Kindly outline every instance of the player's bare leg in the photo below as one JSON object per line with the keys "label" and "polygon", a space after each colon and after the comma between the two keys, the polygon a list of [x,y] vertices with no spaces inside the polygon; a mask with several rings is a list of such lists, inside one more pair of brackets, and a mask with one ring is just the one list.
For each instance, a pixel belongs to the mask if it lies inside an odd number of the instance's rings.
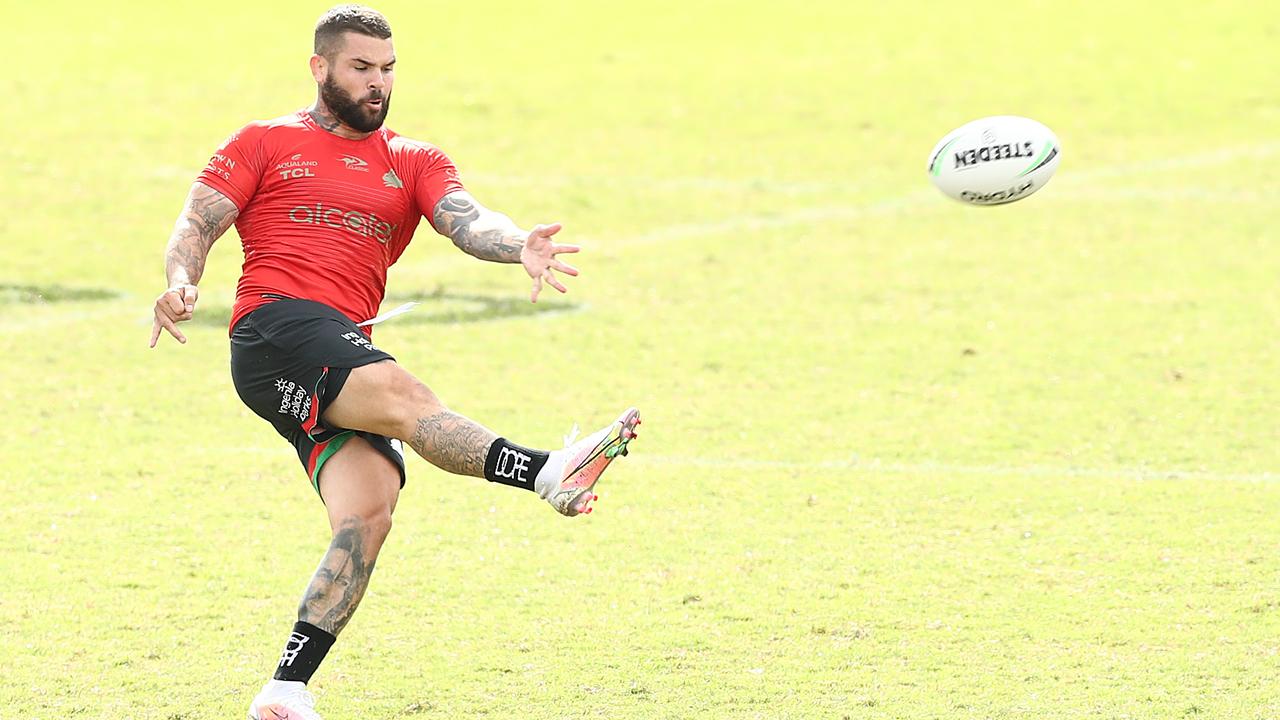
{"label": "player's bare leg", "polygon": [[403,440],[419,455],[443,470],[534,490],[558,511],[569,516],[590,512],[596,482],[613,458],[626,454],[627,444],[635,437],[640,415],[631,408],[613,423],[563,450],[541,452],[513,445],[483,426],[448,409],[429,388],[393,361],[383,361],[353,369],[338,397],[329,404],[323,419],[330,426],[363,430]]}
{"label": "player's bare leg", "polygon": [[391,520],[400,489],[399,469],[363,439],[357,436],[351,438],[325,463],[320,472],[319,489],[327,509],[332,532],[332,541],[304,594],[298,610],[298,624],[290,638],[274,679],[267,684],[252,703],[249,717],[255,720],[313,720],[320,717],[313,710],[314,700],[299,677],[309,678],[336,637],[348,623],[367,589],[377,556],[391,528]]}

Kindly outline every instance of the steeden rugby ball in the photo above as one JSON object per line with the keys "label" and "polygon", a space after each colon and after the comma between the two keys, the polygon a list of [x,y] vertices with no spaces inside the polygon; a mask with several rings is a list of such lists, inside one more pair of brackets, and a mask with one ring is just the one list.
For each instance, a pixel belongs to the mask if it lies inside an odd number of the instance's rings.
{"label": "steeden rugby ball", "polygon": [[945,194],[959,201],[975,205],[1000,205],[1024,199],[1043,187],[1055,173],[1061,158],[1061,149],[1057,138],[1048,127],[1032,119],[1016,116],[992,116],[970,122],[949,133],[939,141],[930,154],[927,170],[931,181]]}

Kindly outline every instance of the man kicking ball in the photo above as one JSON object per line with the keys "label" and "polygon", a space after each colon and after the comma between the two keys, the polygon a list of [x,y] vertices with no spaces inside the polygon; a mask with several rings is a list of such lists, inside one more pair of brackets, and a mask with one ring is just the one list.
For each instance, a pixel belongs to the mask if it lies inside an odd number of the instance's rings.
{"label": "man kicking ball", "polygon": [[234,134],[213,156],[192,187],[165,250],[168,289],[155,300],[152,348],[164,330],[186,343],[178,324],[193,317],[206,258],[213,243],[234,223],[243,242],[245,260],[230,324],[232,378],[241,400],[293,444],[328,514],[334,538],[305,592],[276,671],[249,706],[252,720],[314,720],[319,718],[306,685],[358,605],[366,589],[405,478],[402,442],[441,469],[533,491],[567,517],[591,512],[595,485],[610,462],[626,452],[641,420],[633,407],[611,424],[564,449],[547,452],[519,446],[445,407],[431,390],[371,342],[371,326],[385,293],[387,270],[403,253],[423,216],[465,252],[486,261],[521,264],[532,280],[531,301],[536,301],[544,283],[564,293],[556,273],[579,274],[557,256],[579,248],[553,242],[559,223],[522,230],[503,214],[485,208],[465,190],[450,159],[436,147],[402,137],[382,126],[391,102],[395,60],[390,28],[383,15],[365,6],[343,5],[326,12],[316,24],[311,69],[318,95],[312,107],[271,121],[250,123]]}

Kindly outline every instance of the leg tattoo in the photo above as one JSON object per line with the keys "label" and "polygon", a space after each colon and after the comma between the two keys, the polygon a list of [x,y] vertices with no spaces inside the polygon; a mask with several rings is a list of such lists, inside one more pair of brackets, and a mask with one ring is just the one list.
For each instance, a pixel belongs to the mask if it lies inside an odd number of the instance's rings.
{"label": "leg tattoo", "polygon": [[484,465],[487,451],[497,437],[495,433],[462,416],[447,410],[442,411],[418,419],[416,428],[408,443],[418,454],[441,469],[457,474],[484,478]]}
{"label": "leg tattoo", "polygon": [[375,558],[367,556],[364,546],[365,523],[357,516],[344,520],[305,593],[299,612],[299,620],[310,623],[336,636],[348,622],[367,589]]}

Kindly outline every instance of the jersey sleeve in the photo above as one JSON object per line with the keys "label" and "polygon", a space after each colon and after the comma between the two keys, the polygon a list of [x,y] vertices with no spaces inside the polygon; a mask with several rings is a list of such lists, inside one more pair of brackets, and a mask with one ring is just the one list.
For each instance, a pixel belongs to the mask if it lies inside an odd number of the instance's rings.
{"label": "jersey sleeve", "polygon": [[417,204],[423,215],[431,222],[436,205],[446,194],[465,189],[458,176],[458,172],[453,162],[444,152],[433,146],[427,146],[422,156],[417,174],[415,191]]}
{"label": "jersey sleeve", "polygon": [[250,124],[231,135],[213,155],[206,166],[197,177],[197,181],[209,186],[231,199],[239,210],[243,211],[255,193],[263,174],[264,156],[262,145],[265,128],[258,124]]}

